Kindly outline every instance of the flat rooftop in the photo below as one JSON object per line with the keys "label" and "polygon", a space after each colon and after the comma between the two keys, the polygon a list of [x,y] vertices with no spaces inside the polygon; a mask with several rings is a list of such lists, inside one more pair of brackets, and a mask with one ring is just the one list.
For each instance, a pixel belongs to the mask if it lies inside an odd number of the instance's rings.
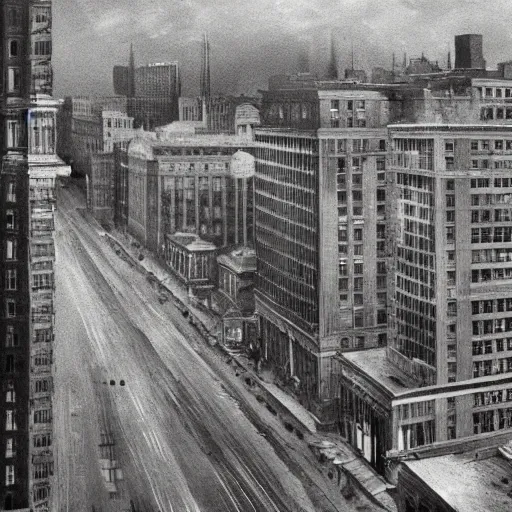
{"label": "flat rooftop", "polygon": [[503,457],[498,455],[485,459],[475,459],[469,454],[460,454],[429,458],[416,461],[404,462],[404,465],[443,499],[446,503],[459,512],[477,512],[482,511],[504,512],[512,510],[512,464]]}
{"label": "flat rooftop", "polygon": [[402,393],[409,390],[418,388],[418,383],[408,375],[402,371],[386,357],[386,347],[371,349],[361,351],[345,352],[342,356],[359,368],[367,375],[385,388],[394,395]]}

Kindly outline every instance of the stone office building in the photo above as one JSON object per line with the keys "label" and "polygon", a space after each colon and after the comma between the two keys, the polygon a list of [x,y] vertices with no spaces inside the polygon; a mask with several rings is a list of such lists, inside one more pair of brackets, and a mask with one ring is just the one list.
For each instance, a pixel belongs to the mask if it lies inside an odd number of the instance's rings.
{"label": "stone office building", "polygon": [[337,82],[281,82],[263,94],[262,127],[255,129],[256,158],[255,209],[256,248],[258,263],[256,286],[256,310],[260,320],[261,349],[264,358],[285,380],[293,377],[299,384],[303,401],[324,421],[334,422],[338,384],[338,363],[334,356],[338,350],[381,346],[386,344],[387,320],[387,274],[385,237],[386,217],[386,125],[391,120],[392,110],[388,89]]}
{"label": "stone office building", "polygon": [[[194,234],[218,248],[240,245],[252,246],[254,242],[252,189],[253,183],[252,156],[246,152],[252,144],[249,138],[226,135],[202,135],[173,132],[176,128],[171,126],[152,133],[144,133],[132,141],[128,148],[128,231],[144,245],[158,255],[169,254],[169,245],[177,233]],[[211,283],[216,283],[216,274],[210,274]]]}

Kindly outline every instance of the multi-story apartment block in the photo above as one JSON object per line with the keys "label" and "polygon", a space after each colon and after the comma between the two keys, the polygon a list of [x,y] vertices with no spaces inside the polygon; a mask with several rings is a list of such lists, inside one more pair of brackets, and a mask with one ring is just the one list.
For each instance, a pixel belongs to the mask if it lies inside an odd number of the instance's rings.
{"label": "multi-story apartment block", "polygon": [[54,270],[53,225],[55,180],[58,175],[68,175],[70,171],[56,156],[56,115],[58,103],[51,98],[52,84],[51,55],[51,1],[6,1],[1,3],[0,36],[1,99],[0,104],[0,242],[2,246],[0,256],[0,374],[2,397],[0,404],[1,425],[0,430],[0,510],[51,511],[51,487],[53,474],[52,421],[52,358],[54,309],[53,298],[54,293],[53,274]]}

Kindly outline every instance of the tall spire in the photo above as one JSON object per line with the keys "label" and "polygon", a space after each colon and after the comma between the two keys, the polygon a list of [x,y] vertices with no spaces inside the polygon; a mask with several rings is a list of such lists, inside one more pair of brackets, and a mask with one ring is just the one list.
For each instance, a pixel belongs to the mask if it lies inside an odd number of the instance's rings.
{"label": "tall spire", "polygon": [[404,70],[407,68],[407,55],[404,51],[403,61],[403,65],[402,66]]}
{"label": "tall spire", "polygon": [[452,52],[448,51],[447,62],[447,69],[450,70],[452,69],[451,57],[451,53]]}
{"label": "tall spire", "polygon": [[334,36],[331,31],[330,50],[330,58],[327,70],[327,74],[326,78],[329,80],[338,80],[338,70],[336,53],[334,41]]}
{"label": "tall spire", "polygon": [[205,32],[203,35],[202,64],[200,82],[200,93],[201,97],[205,102],[207,106],[210,98],[210,48],[207,34]]}
{"label": "tall spire", "polygon": [[130,46],[130,51],[128,71],[128,80],[127,97],[135,97],[135,64],[134,60],[133,43]]}

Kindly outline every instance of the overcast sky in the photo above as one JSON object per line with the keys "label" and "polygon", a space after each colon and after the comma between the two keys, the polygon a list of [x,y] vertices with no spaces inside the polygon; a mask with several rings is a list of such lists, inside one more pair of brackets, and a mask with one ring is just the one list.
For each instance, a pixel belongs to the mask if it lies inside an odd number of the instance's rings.
{"label": "overcast sky", "polygon": [[375,64],[391,68],[391,55],[394,50],[400,63],[405,51],[409,57],[419,57],[423,51],[427,57],[445,66],[447,53],[451,47],[454,62],[453,38],[455,34],[482,33],[484,38],[484,53],[488,67],[495,67],[498,62],[512,59],[512,32],[509,27],[512,16],[512,0],[362,0],[53,0],[54,21],[53,25],[55,85],[55,96],[86,94],[112,94],[112,66],[127,63],[130,43],[134,44],[136,65],[152,62],[179,60],[182,73],[184,95],[198,94],[201,57],[201,34],[206,31],[210,40],[212,89],[214,93],[251,94],[267,86],[269,75],[297,71],[298,48],[305,46],[309,52],[313,71],[323,72],[328,56],[329,33],[333,30],[338,50],[340,70],[350,66],[351,45],[353,41],[356,67],[370,71]]}

